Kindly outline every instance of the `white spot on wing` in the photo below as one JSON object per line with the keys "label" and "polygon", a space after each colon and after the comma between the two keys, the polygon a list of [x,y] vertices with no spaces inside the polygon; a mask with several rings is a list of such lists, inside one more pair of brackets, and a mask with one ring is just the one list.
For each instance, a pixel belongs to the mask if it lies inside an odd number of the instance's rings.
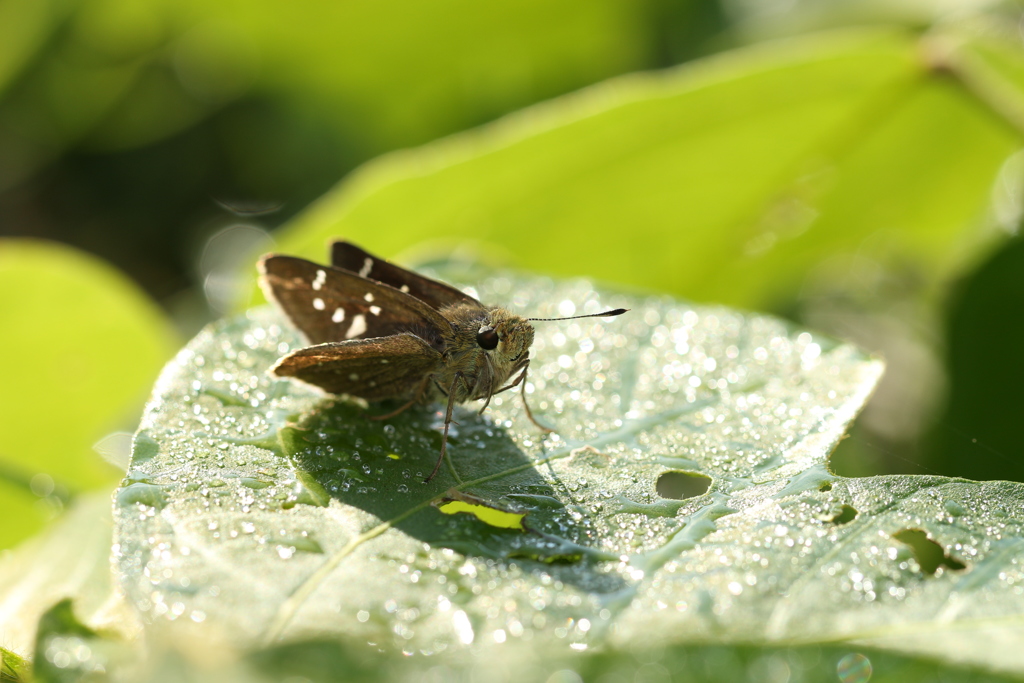
{"label": "white spot on wing", "polygon": [[375,316],[379,316],[381,312],[382,309],[378,306],[374,305],[369,308],[370,313],[371,313]]}
{"label": "white spot on wing", "polygon": [[404,284],[400,287],[400,291],[404,293],[409,293],[410,289],[408,285]]}
{"label": "white spot on wing", "polygon": [[316,276],[312,283],[312,288],[318,291],[322,288],[326,281],[326,272],[320,268],[317,272]]}
{"label": "white spot on wing", "polygon": [[340,308],[336,308],[332,315],[332,322],[339,323],[345,320],[345,313],[344,309]]}
{"label": "white spot on wing", "polygon": [[325,305],[324,300],[318,297],[313,299],[312,304],[315,309],[321,311],[325,310]]}
{"label": "white spot on wing", "polygon": [[371,270],[373,265],[373,260],[368,257],[364,259],[364,263],[358,274],[362,277],[367,277]]}
{"label": "white spot on wing", "polygon": [[374,297],[372,293],[368,292],[367,292],[364,297],[365,301],[368,302],[372,302],[374,301]]}
{"label": "white spot on wing", "polygon": [[351,339],[360,335],[367,331],[367,327],[365,317],[363,314],[357,314],[353,319],[350,327],[345,334],[346,339]]}

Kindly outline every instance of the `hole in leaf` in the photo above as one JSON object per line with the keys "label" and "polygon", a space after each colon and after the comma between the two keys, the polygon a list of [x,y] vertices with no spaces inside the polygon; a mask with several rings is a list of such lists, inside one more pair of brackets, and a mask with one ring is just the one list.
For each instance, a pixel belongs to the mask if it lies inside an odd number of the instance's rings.
{"label": "hole in leaf", "polygon": [[818,490],[821,492],[826,492],[831,491],[832,487],[832,483],[830,482],[826,482],[822,484],[821,485]]}
{"label": "hole in leaf", "polygon": [[703,495],[709,488],[712,480],[708,476],[693,473],[674,471],[669,471],[660,475],[656,484],[656,492],[661,498],[681,500]]}
{"label": "hole in leaf", "polygon": [[960,570],[965,569],[965,565],[957,560],[948,556],[940,545],[928,537],[925,531],[918,529],[906,529],[893,534],[893,538],[909,546],[922,570],[922,571],[933,576],[941,565],[952,570]]}
{"label": "hole in leaf", "polygon": [[837,514],[829,520],[834,524],[839,525],[843,525],[853,521],[859,514],[857,510],[851,506],[843,504],[839,509],[838,507]]}

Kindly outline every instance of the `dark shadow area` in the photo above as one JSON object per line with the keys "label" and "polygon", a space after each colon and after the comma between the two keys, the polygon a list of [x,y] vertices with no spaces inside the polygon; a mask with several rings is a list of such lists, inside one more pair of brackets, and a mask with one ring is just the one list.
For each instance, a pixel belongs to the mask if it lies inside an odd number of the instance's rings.
{"label": "dark shadow area", "polygon": [[[291,444],[289,455],[294,465],[323,487],[328,495],[347,505],[357,507],[385,521],[398,519],[395,528],[430,545],[449,548],[465,555],[528,566],[533,564],[569,583],[587,582],[587,591],[610,592],[623,588],[618,575],[580,570],[581,566],[617,559],[588,545],[585,533],[562,501],[572,501],[571,493],[545,481],[506,432],[472,410],[457,407],[447,450],[462,483],[477,482],[451,495],[467,495],[492,508],[525,514],[522,530],[495,527],[468,513],[445,514],[431,503],[459,484],[446,462],[429,484],[422,481],[433,467],[440,452],[442,419],[435,407],[416,407],[383,422],[367,420],[368,415],[387,413],[398,405],[379,404],[366,411],[347,403],[327,401],[303,419],[301,438]],[[419,508],[403,517],[410,509]]]}
{"label": "dark shadow area", "polygon": [[1021,341],[1024,336],[1024,240],[1015,238],[998,251],[965,282],[954,297],[947,324],[948,403],[933,425],[928,440],[935,468],[944,474],[979,480],[1001,480],[1024,481],[1024,459],[1020,458],[1020,415],[1024,414],[1024,356],[1021,352]]}
{"label": "dark shadow area", "polygon": [[892,440],[854,424],[847,439],[841,442],[830,458],[830,468],[837,474],[848,478],[892,474],[930,474],[980,480],[1024,481],[1024,459],[1019,457],[1019,416],[1024,413],[1024,354],[1020,354],[1020,341],[1024,336],[1024,268],[1024,241],[1018,238],[1007,241],[954,288],[946,308],[945,335],[945,403],[934,415],[925,415],[923,433],[915,434],[911,440]]}
{"label": "dark shadow area", "polygon": [[847,437],[843,439],[829,457],[829,469],[839,476],[851,478],[904,474],[917,475],[932,475],[941,474],[949,476],[957,476],[952,472],[939,472],[932,468],[926,452],[919,444],[911,448],[904,444],[891,442],[871,432],[855,422],[849,429]]}
{"label": "dark shadow area", "polygon": [[[298,121],[273,100],[251,98],[234,102],[184,130],[142,147],[106,152],[72,148],[16,188],[0,193],[0,221],[3,234],[59,240],[100,256],[116,265],[159,300],[196,285],[195,268],[207,237],[215,230],[236,223],[257,224],[269,229],[280,225],[333,185],[343,174],[373,155],[356,140],[342,139],[332,125],[324,121]],[[283,207],[277,213],[255,216],[240,216],[226,208],[237,197]],[[0,124],[0,141],[5,132]]]}
{"label": "dark shadow area", "polygon": [[656,491],[659,496],[666,499],[683,500],[699,496],[707,492],[712,482],[711,478],[704,475],[679,471],[669,471],[660,475],[656,483]]}
{"label": "dark shadow area", "polygon": [[893,538],[909,546],[913,553],[916,560],[925,574],[934,575],[940,566],[953,570],[964,570],[966,565],[946,554],[943,548],[929,537],[925,531],[918,529],[906,529],[893,534]]}

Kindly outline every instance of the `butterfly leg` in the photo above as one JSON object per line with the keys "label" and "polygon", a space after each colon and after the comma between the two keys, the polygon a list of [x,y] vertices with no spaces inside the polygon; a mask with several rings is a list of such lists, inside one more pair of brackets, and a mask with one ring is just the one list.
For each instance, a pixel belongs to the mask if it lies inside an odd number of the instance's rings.
{"label": "butterfly leg", "polygon": [[380,421],[392,418],[400,414],[420,401],[432,376],[426,375],[415,392],[412,399],[392,412],[382,415],[368,416],[367,419],[375,421]]}
{"label": "butterfly leg", "polygon": [[539,423],[533,415],[526,397],[526,382],[527,370],[529,363],[527,362],[522,371],[513,384],[509,388],[516,386],[517,384],[521,385],[521,398],[528,417],[537,428],[546,433],[553,433],[555,430]]}
{"label": "butterfly leg", "polygon": [[529,365],[529,361],[527,360],[521,372],[513,382],[493,393],[495,394],[500,393],[514,388],[521,385],[521,395],[524,407],[528,417],[535,426],[546,433],[553,433],[555,430],[539,423],[533,415],[526,398],[526,378]]}
{"label": "butterfly leg", "polygon": [[509,384],[494,392],[493,392],[492,396],[514,388],[520,385],[526,373],[526,369],[529,364],[528,360],[522,371],[513,382]]}
{"label": "butterfly leg", "polygon": [[[502,388],[489,393],[486,398],[485,402],[478,412],[479,415],[482,415],[488,406],[492,397],[497,394],[513,388],[518,385],[522,378],[522,372],[516,380]],[[524,367],[524,372],[527,365],[528,367],[529,360]]]}
{"label": "butterfly leg", "polygon": [[445,458],[450,425],[453,421],[452,416],[457,394],[457,384],[461,381],[465,384],[464,374],[460,371],[455,373],[448,395],[448,400],[440,455],[431,473],[423,482],[428,483],[438,472]]}

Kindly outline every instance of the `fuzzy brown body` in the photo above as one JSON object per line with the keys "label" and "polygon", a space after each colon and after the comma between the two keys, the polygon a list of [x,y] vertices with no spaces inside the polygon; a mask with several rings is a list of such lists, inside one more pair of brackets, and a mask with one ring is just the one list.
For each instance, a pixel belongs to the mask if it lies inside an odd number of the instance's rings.
{"label": "fuzzy brown body", "polygon": [[[433,385],[436,391],[428,399],[445,396],[444,387],[456,386],[455,402],[459,403],[477,399],[487,399],[502,388],[528,364],[529,349],[533,342],[534,332],[532,325],[524,319],[500,307],[492,307],[481,311],[465,304],[457,304],[440,310],[441,315],[452,323],[453,332],[442,354],[444,369],[434,375]],[[491,328],[496,332],[500,341],[494,350],[484,350],[476,341],[480,328]],[[455,382],[455,372],[462,372],[465,382]]]}

